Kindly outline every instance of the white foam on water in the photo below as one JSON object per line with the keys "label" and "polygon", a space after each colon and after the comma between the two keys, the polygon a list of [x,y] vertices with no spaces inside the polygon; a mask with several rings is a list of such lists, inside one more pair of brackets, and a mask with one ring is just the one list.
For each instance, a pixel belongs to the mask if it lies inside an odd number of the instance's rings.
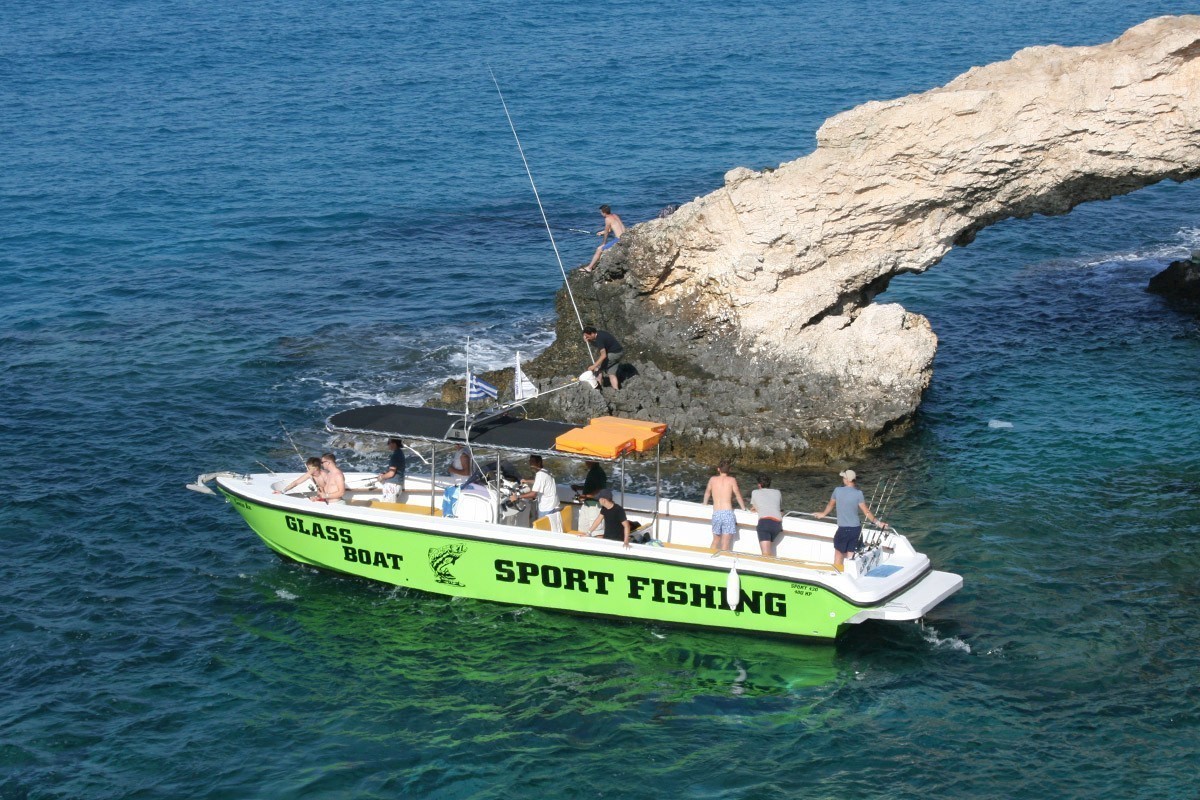
{"label": "white foam on water", "polygon": [[930,644],[939,649],[947,649],[970,654],[972,650],[969,644],[956,637],[943,638],[939,637],[938,632],[932,626],[922,625],[922,637]]}
{"label": "white foam on water", "polygon": [[275,593],[277,597],[286,600],[294,600],[299,599],[300,596],[283,589],[277,589]]}
{"label": "white foam on water", "polygon": [[988,422],[988,428],[999,429],[1013,429],[1013,423],[997,419],[993,419]]}
{"label": "white foam on water", "polygon": [[1175,234],[1189,250],[1200,248],[1200,227],[1183,228]]}
{"label": "white foam on water", "polygon": [[1165,243],[1147,249],[1097,256],[1083,261],[1080,265],[1086,268],[1101,266],[1114,263],[1148,261],[1171,261],[1190,256],[1194,250],[1200,249],[1200,227],[1182,228],[1175,233],[1178,243]]}

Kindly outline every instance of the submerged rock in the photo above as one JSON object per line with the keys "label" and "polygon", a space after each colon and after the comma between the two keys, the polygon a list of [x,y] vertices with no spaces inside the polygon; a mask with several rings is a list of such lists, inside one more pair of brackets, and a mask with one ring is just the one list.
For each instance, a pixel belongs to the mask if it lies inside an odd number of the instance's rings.
{"label": "submerged rock", "polygon": [[[590,275],[573,274],[569,282],[584,319],[617,335],[637,372],[620,391],[572,389],[537,401],[540,413],[577,418],[612,412],[665,421],[674,427],[673,448],[694,458],[741,450],[743,461],[783,466],[819,462],[856,454],[907,425],[930,381],[937,339],[928,320],[897,305],[873,302],[895,274],[923,272],[955,246],[969,243],[982,228],[1009,217],[1065,213],[1079,203],[1120,195],[1165,179],[1183,181],[1200,176],[1200,15],[1152,19],[1104,46],[1070,48],[1051,46],[1024,49],[1007,61],[973,69],[942,87],[891,101],[868,103],[825,121],[814,153],[771,170],[732,169],[722,187],[664,217],[633,226]],[[589,360],[565,289],[559,292],[557,341],[528,368],[545,385],[578,373]]]}
{"label": "submerged rock", "polygon": [[1200,302],[1200,251],[1192,254],[1190,259],[1172,262],[1168,267],[1150,280],[1147,290],[1171,299],[1193,303]]}

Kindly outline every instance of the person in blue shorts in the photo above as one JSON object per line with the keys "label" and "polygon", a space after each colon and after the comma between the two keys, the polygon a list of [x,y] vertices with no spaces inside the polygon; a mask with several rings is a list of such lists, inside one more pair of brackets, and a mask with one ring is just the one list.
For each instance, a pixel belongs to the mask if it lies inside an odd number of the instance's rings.
{"label": "person in blue shorts", "polygon": [[[602,244],[598,246],[592,259],[588,264],[581,267],[582,271],[586,273],[592,272],[603,253],[615,245],[625,231],[625,227],[619,216],[611,211],[609,205],[601,205],[600,210],[605,220],[605,227],[596,234],[604,237]],[[611,234],[612,240],[608,239]]]}
{"label": "person in blue shorts", "polygon": [[711,498],[713,504],[712,521],[713,538],[711,548],[715,551],[730,551],[737,533],[737,525],[733,507],[734,498],[742,510],[746,508],[735,477],[729,474],[730,466],[728,460],[722,460],[717,467],[718,474],[710,478],[701,504],[707,504]]}
{"label": "person in blue shorts", "polygon": [[881,528],[887,528],[887,523],[877,519],[867,506],[864,495],[856,485],[856,474],[854,470],[848,469],[838,473],[843,481],[843,485],[835,489],[825,509],[813,516],[821,520],[836,508],[837,528],[834,538],[834,568],[843,572],[845,558],[852,557],[858,545],[862,529],[862,525],[858,514],[860,510],[868,519]]}

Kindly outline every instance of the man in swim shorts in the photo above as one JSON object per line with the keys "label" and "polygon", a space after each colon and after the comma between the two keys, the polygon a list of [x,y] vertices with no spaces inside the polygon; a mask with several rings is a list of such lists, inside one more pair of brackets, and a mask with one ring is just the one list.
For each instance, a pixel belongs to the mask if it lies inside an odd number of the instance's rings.
{"label": "man in swim shorts", "polygon": [[[600,210],[605,219],[605,228],[596,234],[604,237],[602,244],[598,246],[592,259],[588,264],[582,267],[582,271],[586,273],[592,272],[601,255],[618,241],[625,231],[625,227],[619,216],[612,212],[609,205],[601,205]],[[613,238],[609,239],[610,233]]]}
{"label": "man in swim shorts", "polygon": [[723,459],[717,466],[718,474],[710,478],[704,494],[702,504],[708,504],[711,497],[713,503],[712,522],[713,539],[710,547],[715,551],[729,551],[737,532],[735,515],[733,509],[733,502],[735,498],[740,508],[745,511],[745,505],[735,478],[729,474],[729,462]]}
{"label": "man in swim shorts", "polygon": [[830,513],[836,506],[837,512],[836,516],[838,525],[834,538],[834,567],[839,571],[843,571],[845,558],[852,557],[857,548],[861,534],[862,526],[858,513],[860,509],[866,517],[881,528],[887,528],[887,523],[876,518],[866,505],[864,495],[856,485],[856,474],[854,470],[848,469],[838,474],[843,480],[843,485],[835,489],[825,509],[814,515],[816,519],[821,519]]}

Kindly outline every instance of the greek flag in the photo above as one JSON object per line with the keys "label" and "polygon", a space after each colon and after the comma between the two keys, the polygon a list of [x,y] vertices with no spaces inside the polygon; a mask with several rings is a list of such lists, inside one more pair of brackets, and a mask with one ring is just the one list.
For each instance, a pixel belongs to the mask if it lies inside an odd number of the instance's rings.
{"label": "greek flag", "polygon": [[494,386],[479,378],[473,374],[469,374],[467,395],[469,400],[478,400],[487,397],[494,399],[498,399],[498,389]]}

